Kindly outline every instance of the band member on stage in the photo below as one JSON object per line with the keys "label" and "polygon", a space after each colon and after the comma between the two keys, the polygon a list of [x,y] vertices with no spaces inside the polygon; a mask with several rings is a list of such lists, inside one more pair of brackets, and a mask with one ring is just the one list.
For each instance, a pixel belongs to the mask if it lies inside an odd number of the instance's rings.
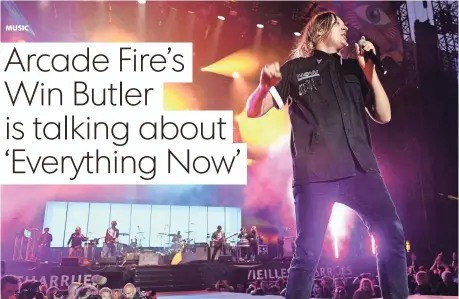
{"label": "band member on stage", "polygon": [[216,227],[218,228],[217,229],[212,235],[212,241],[214,248],[211,259],[211,261],[214,261],[217,253],[221,250],[223,253],[224,255],[225,253],[225,245],[226,241],[225,238],[225,234],[220,225]]}
{"label": "band member on stage", "polygon": [[107,229],[103,248],[102,253],[102,257],[107,257],[116,256],[116,246],[117,240],[119,236],[119,229],[116,228],[117,224],[117,222],[115,221],[111,221],[111,226]]}
{"label": "band member on stage", "polygon": [[40,261],[48,261],[51,244],[53,240],[53,236],[49,232],[49,228],[44,228],[44,232],[41,235],[39,239],[39,247]]}
{"label": "band member on stage", "polygon": [[247,238],[247,231],[245,227],[242,227],[238,236],[239,239],[240,253],[242,259],[246,260],[248,256],[249,252],[249,247],[244,247],[244,245],[247,246],[249,242]]}
{"label": "band member on stage", "polygon": [[179,231],[177,231],[176,235],[174,235],[171,242],[174,243],[178,244],[179,243],[181,242],[181,232]]}
{"label": "band member on stage", "polygon": [[87,241],[87,237],[86,237],[81,233],[81,229],[80,227],[76,227],[74,232],[70,237],[68,241],[67,246],[70,246],[69,253],[69,257],[75,256],[80,258],[81,256],[82,243],[83,241]]}
{"label": "band member on stage", "polygon": [[281,67],[276,63],[265,66],[261,73],[259,86],[248,99],[246,109],[248,117],[256,118],[266,114],[273,106],[281,110],[287,103],[292,128],[291,145],[293,168],[293,193],[295,205],[297,237],[295,254],[292,260],[286,294],[287,299],[310,298],[314,275],[321,253],[324,238],[334,202],[342,202],[357,211],[376,239],[379,279],[383,298],[394,298],[403,299],[408,297],[406,257],[402,224],[381,176],[371,145],[369,127],[366,112],[378,123],[388,123],[391,118],[390,103],[376,72],[373,62],[363,52],[375,51],[374,45],[363,37],[359,43],[354,44],[357,60],[343,59],[339,53],[347,45],[346,34],[348,29],[342,20],[331,12],[322,12],[313,17],[307,24],[290,60]]}
{"label": "band member on stage", "polygon": [[284,236],[283,234],[279,234],[278,236],[277,243],[277,257],[278,259],[282,259],[284,255]]}
{"label": "band member on stage", "polygon": [[249,240],[250,251],[251,259],[255,260],[255,259],[258,254],[258,239],[259,237],[258,232],[256,226],[252,226],[250,231],[247,235],[247,239]]}

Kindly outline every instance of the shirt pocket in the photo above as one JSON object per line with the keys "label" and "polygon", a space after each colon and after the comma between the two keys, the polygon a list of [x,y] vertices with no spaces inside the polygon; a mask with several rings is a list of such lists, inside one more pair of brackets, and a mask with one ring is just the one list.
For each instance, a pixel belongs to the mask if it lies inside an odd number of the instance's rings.
{"label": "shirt pocket", "polygon": [[349,97],[353,99],[353,101],[359,104],[363,104],[363,98],[361,89],[361,85],[360,81],[358,77],[354,75],[345,75],[344,77],[346,93],[350,96]]}

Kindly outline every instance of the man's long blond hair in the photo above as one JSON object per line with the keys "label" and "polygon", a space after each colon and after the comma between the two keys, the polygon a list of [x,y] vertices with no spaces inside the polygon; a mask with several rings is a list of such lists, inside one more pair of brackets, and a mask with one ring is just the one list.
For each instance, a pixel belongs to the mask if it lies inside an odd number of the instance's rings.
{"label": "man's long blond hair", "polygon": [[325,11],[327,12],[322,12],[316,15],[311,19],[308,22],[305,27],[301,36],[298,40],[294,48],[291,53],[291,58],[294,59],[294,58],[307,57],[311,56],[313,52],[316,48],[318,43],[329,34],[332,28],[338,20],[337,15],[330,11]]}

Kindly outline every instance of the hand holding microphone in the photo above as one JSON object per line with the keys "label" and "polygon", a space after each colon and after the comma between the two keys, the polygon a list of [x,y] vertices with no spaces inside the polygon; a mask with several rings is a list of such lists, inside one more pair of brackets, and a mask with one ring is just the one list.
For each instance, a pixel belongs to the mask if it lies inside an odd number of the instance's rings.
{"label": "hand holding microphone", "polygon": [[370,42],[366,40],[364,36],[362,36],[358,44],[356,42],[355,46],[357,57],[357,59],[361,67],[364,71],[369,68],[368,67],[366,60],[365,62],[365,57],[366,57],[372,61],[375,67],[385,75],[387,72],[379,58],[375,55],[376,51],[374,45]]}
{"label": "hand holding microphone", "polygon": [[269,64],[264,66],[261,73],[260,78],[260,84],[265,87],[270,88],[276,85],[282,78],[280,70],[280,67],[278,62],[274,62],[276,63]]}

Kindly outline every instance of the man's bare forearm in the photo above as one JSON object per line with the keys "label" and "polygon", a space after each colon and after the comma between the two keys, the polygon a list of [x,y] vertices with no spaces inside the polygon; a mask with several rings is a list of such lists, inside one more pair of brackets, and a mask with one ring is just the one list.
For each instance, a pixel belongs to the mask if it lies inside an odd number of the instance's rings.
{"label": "man's bare forearm", "polygon": [[269,88],[264,87],[260,84],[257,88],[249,97],[246,104],[246,112],[248,117],[250,118],[254,118],[259,117],[263,115],[264,107],[263,108],[264,100],[269,92]]}
{"label": "man's bare forearm", "polygon": [[387,95],[375,71],[372,78],[368,81],[374,94],[374,99],[375,99],[373,115],[374,119],[379,122],[384,124],[390,122],[391,118],[391,108],[389,100]]}

